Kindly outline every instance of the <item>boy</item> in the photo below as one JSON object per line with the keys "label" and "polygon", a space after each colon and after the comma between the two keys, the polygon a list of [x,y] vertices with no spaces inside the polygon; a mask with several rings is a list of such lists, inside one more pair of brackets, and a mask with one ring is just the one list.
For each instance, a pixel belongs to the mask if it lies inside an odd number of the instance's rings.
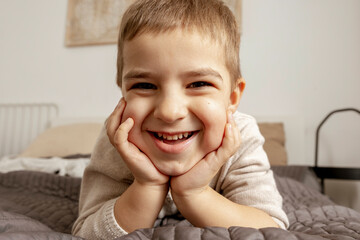
{"label": "boy", "polygon": [[254,119],[249,116],[236,112],[245,84],[240,74],[239,63],[239,37],[237,25],[231,12],[220,0],[141,0],[133,4],[124,14],[120,30],[118,49],[118,84],[121,88],[123,97],[107,121],[92,155],[92,159],[84,174],[79,207],[80,215],[73,228],[74,234],[91,239],[109,239],[118,237],[139,228],[153,228],[156,219],[180,213],[192,224],[199,227],[210,226],[241,226],[258,228],[267,227],[287,227],[287,218],[281,208],[282,200],[276,188],[266,155],[262,148],[263,141]]}

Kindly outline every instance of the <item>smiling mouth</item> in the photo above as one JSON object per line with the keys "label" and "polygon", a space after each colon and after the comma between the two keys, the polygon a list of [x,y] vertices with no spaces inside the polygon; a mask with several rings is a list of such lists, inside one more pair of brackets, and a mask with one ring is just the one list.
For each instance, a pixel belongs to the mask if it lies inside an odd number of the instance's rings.
{"label": "smiling mouth", "polygon": [[172,134],[156,132],[151,132],[155,138],[167,144],[176,144],[184,141],[189,139],[195,135],[199,131],[190,131],[192,132],[188,132]]}

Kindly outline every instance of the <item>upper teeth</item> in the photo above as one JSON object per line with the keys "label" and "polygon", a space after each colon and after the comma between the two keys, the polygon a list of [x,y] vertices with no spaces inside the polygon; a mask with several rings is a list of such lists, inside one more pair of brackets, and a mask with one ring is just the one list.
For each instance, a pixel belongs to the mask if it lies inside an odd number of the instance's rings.
{"label": "upper teeth", "polygon": [[160,137],[166,140],[176,140],[184,138],[186,138],[191,134],[187,132],[188,133],[184,133],[173,135],[169,135],[161,133],[157,133],[158,137]]}

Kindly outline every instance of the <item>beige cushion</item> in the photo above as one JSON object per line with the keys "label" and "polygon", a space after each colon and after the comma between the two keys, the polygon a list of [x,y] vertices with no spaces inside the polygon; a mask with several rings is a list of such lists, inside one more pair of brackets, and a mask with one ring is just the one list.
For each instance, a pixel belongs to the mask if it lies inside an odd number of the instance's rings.
{"label": "beige cushion", "polygon": [[264,137],[265,138],[264,149],[268,156],[270,163],[272,166],[279,165],[286,165],[287,163],[287,155],[285,147],[285,135],[283,123],[259,123],[258,126],[259,124],[260,131]]}
{"label": "beige cushion", "polygon": [[[53,156],[62,157],[75,154],[90,154],[94,146],[96,140],[100,133],[103,124],[99,123],[78,123],[76,124],[72,124],[60,126],[48,129],[36,138],[20,156],[21,157],[48,157]],[[285,146],[285,137],[284,128],[282,123],[258,123],[261,132],[265,139],[264,149],[268,156],[271,165],[287,165],[287,156]]]}
{"label": "beige cushion", "polygon": [[20,156],[21,157],[46,157],[55,156],[62,157],[75,154],[90,154],[94,146],[96,140],[100,133],[103,124],[99,123],[78,123],[76,124],[72,124],[60,126],[48,129],[36,138]]}

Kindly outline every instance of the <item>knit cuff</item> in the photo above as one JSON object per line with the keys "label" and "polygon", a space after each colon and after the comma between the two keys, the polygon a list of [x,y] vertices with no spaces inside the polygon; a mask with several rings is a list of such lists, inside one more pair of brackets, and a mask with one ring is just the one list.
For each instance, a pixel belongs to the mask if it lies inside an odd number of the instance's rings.
{"label": "knit cuff", "polygon": [[271,218],[277,223],[280,228],[286,230],[287,228],[286,224],[282,221],[274,217]]}
{"label": "knit cuff", "polygon": [[113,199],[105,203],[104,208],[104,226],[107,232],[113,236],[114,238],[122,236],[128,234],[125,230],[121,228],[117,222],[114,214],[114,210],[115,204],[117,199]]}

